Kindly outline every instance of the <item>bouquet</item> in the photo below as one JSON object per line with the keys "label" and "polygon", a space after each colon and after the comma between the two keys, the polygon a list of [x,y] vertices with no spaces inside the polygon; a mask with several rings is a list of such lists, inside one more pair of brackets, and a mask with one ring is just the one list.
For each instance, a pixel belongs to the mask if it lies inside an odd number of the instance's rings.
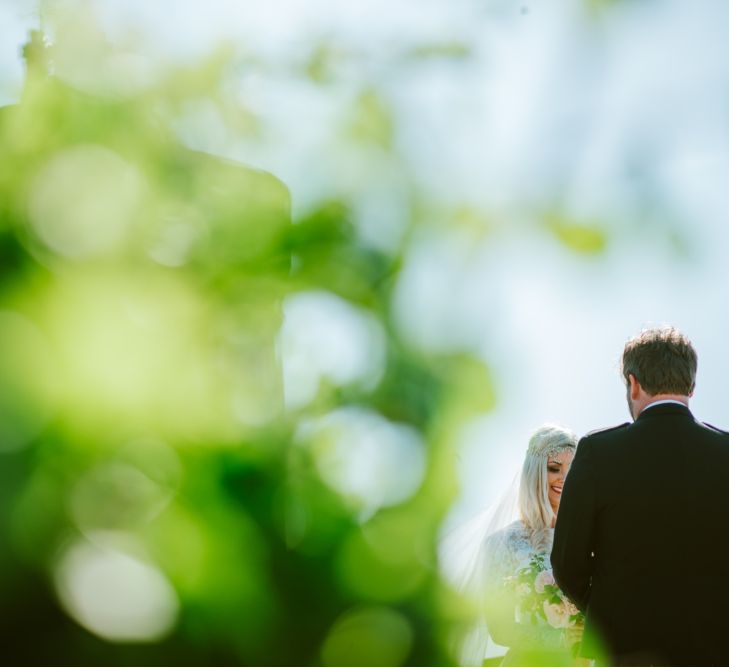
{"label": "bouquet", "polygon": [[574,628],[584,625],[584,615],[562,592],[556,584],[551,568],[547,565],[547,555],[536,553],[507,581],[514,587],[517,596],[516,619],[518,623],[545,624],[558,629]]}

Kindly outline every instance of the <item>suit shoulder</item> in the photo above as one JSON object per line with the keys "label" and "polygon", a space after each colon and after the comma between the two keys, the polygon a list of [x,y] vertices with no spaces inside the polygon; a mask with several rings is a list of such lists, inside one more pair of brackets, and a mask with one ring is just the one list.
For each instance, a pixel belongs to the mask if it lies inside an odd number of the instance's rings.
{"label": "suit shoulder", "polygon": [[722,429],[705,422],[698,422],[701,426],[711,431],[724,436],[729,436],[729,431]]}
{"label": "suit shoulder", "polygon": [[625,422],[620,424],[609,427],[594,430],[589,432],[584,436],[583,435],[583,440],[588,439],[592,439],[600,436],[609,434],[623,430],[630,426],[630,422]]}

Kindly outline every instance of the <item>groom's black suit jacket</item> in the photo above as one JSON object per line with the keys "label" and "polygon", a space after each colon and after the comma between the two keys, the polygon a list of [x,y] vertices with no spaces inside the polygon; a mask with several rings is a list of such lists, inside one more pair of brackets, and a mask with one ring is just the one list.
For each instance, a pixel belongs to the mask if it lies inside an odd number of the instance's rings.
{"label": "groom's black suit jacket", "polygon": [[557,584],[587,613],[584,654],[594,656],[600,642],[609,655],[646,654],[657,664],[680,665],[729,665],[729,434],[695,420],[687,407],[673,403],[646,407],[635,422],[589,434],[581,440],[564,486],[556,525],[551,559]]}

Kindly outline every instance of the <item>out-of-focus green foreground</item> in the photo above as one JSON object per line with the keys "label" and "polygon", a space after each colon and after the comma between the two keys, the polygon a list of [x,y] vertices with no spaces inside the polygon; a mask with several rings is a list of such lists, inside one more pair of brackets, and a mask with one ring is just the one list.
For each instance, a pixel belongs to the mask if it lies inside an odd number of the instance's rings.
{"label": "out-of-focus green foreground", "polygon": [[[423,354],[393,334],[391,298],[400,260],[361,246],[340,202],[325,202],[304,219],[292,221],[287,186],[273,176],[184,148],[169,129],[174,112],[190,97],[216,91],[216,66],[172,74],[159,86],[120,96],[93,95],[49,74],[44,50],[38,42],[27,51],[31,63],[21,103],[0,110],[0,594],[1,655],[23,665],[215,665],[375,667],[447,665],[450,632],[470,611],[440,579],[435,558],[438,528],[455,495],[454,446],[461,427],[494,402],[487,368],[471,356]],[[384,372],[369,384],[321,382],[313,399],[285,411],[279,337],[286,298],[324,289],[376,322],[384,333]],[[340,470],[349,457],[342,415],[359,415],[358,438],[405,435],[410,459],[423,470],[373,470],[364,481],[384,498],[372,507]]]}

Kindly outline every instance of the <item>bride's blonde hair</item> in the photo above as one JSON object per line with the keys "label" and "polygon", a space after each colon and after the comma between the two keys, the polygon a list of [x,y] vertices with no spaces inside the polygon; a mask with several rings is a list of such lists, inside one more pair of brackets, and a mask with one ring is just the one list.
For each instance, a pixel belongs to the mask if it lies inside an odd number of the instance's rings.
{"label": "bride's blonde hair", "polygon": [[546,546],[548,531],[556,516],[549,502],[547,469],[549,456],[567,450],[575,451],[577,444],[577,437],[571,430],[548,423],[536,430],[530,438],[522,470],[519,488],[519,508],[521,518],[532,536],[532,542],[535,547]]}

